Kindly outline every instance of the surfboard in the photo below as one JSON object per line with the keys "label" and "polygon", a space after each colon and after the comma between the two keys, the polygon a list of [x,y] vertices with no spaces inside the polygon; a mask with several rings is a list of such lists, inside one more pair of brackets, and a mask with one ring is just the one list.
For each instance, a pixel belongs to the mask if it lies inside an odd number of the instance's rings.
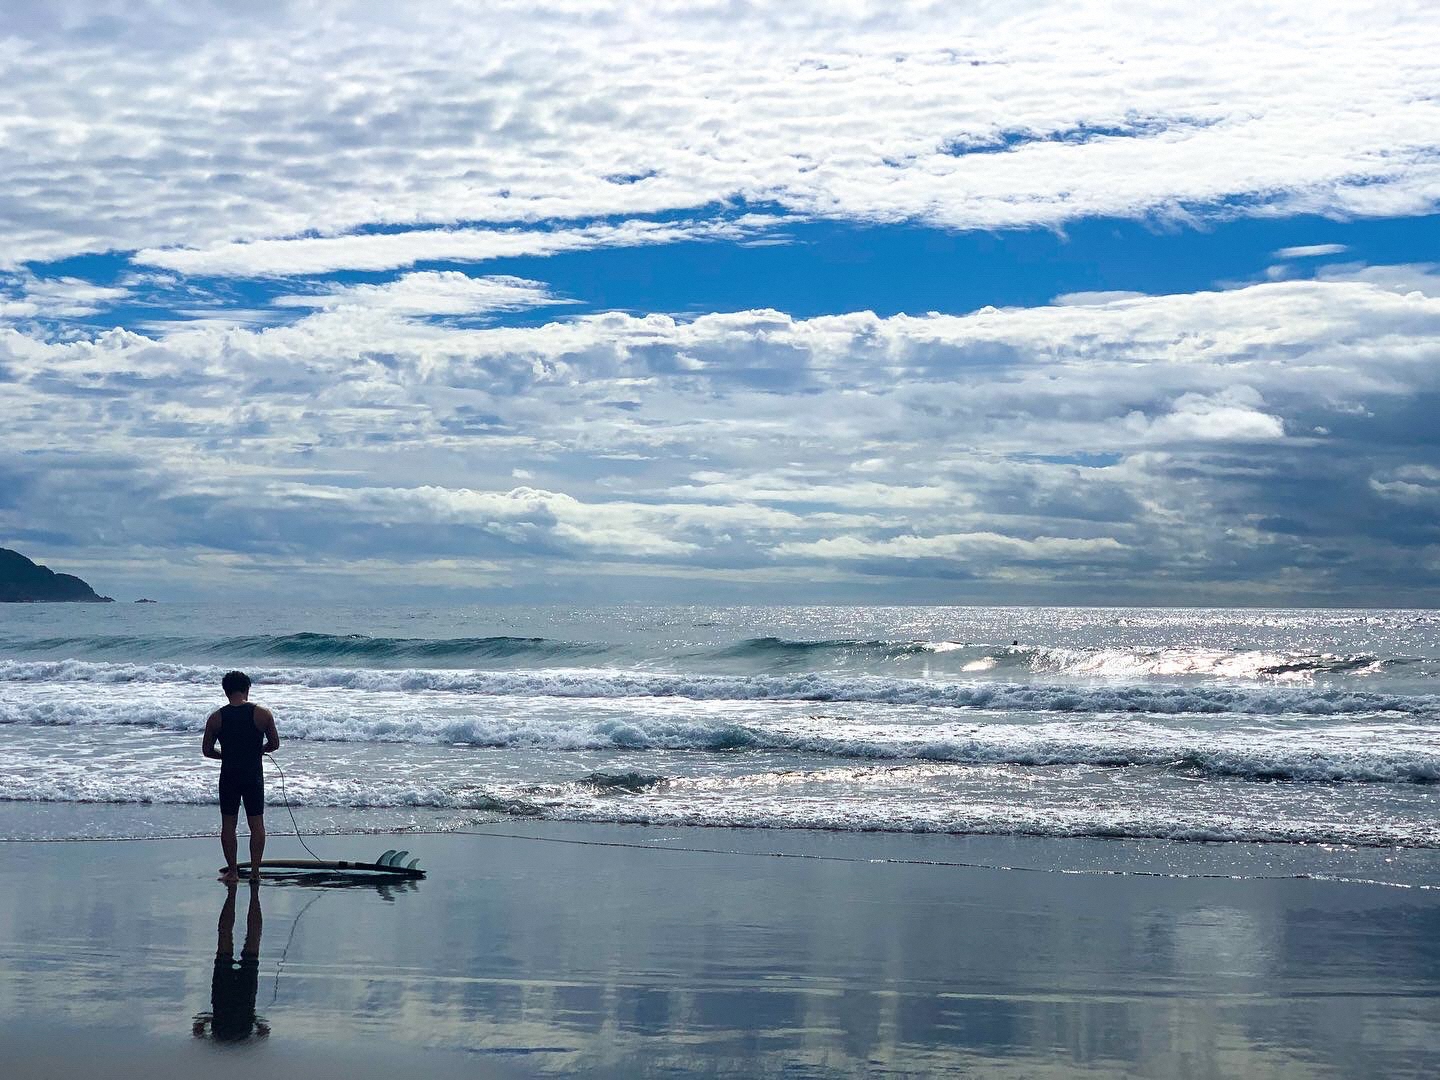
{"label": "surfboard", "polygon": [[[376,862],[363,862],[339,860],[262,860],[258,866],[262,872],[268,869],[308,871],[319,871],[372,872],[383,875],[411,879],[424,879],[427,872],[417,867],[418,859],[413,859],[407,864],[400,862],[409,851],[397,852],[390,848]],[[249,873],[253,867],[249,861],[238,864],[237,869],[242,875]],[[225,868],[221,868],[220,873],[224,874]]]}

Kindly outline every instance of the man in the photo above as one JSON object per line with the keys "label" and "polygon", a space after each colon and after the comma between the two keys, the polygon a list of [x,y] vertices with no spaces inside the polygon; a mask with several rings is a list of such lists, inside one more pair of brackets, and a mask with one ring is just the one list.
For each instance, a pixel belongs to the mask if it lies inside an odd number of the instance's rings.
{"label": "man", "polygon": [[222,688],[230,703],[207,717],[202,746],[203,756],[220,760],[219,795],[222,822],[221,843],[227,865],[220,879],[228,883],[239,882],[236,833],[239,809],[243,800],[250,834],[251,879],[257,881],[266,839],[263,817],[264,795],[262,755],[278,749],[279,739],[273,715],[269,710],[248,701],[252,680],[243,672],[231,671],[222,678]]}

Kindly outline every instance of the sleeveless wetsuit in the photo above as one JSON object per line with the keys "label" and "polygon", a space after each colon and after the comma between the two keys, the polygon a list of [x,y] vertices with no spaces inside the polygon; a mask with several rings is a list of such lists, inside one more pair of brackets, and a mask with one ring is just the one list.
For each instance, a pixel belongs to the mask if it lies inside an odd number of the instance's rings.
{"label": "sleeveless wetsuit", "polygon": [[247,816],[263,815],[264,803],[263,772],[262,764],[264,736],[254,723],[255,704],[245,703],[240,705],[227,705],[220,710],[220,731],[218,737],[221,749],[221,766],[219,782],[220,807],[222,815],[236,815],[243,799]]}

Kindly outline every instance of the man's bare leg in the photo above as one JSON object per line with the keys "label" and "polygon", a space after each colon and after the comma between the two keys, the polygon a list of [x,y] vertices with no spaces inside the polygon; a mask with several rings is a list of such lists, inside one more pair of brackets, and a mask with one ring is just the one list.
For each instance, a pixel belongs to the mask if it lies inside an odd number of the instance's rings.
{"label": "man's bare leg", "polygon": [[238,882],[239,878],[237,862],[237,833],[238,813],[231,815],[222,815],[221,844],[226,866],[221,875],[221,880],[230,883]]}
{"label": "man's bare leg", "polygon": [[266,837],[263,815],[246,816],[250,834],[249,841],[251,872],[251,881],[258,880],[260,873],[260,863],[263,859]]}

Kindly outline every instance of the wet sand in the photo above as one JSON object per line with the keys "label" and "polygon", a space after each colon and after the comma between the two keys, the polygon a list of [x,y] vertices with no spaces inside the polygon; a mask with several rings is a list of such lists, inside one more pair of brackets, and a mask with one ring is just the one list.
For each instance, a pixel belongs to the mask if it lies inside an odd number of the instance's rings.
{"label": "wet sand", "polygon": [[[1151,1077],[1429,1077],[1440,1040],[1440,891],[1289,877],[1385,860],[1374,855],[1249,846],[566,825],[515,821],[478,828],[489,835],[322,836],[311,843],[326,858],[371,859],[386,847],[410,847],[431,876],[413,885],[327,887],[317,880],[265,881],[254,896],[242,884],[228,915],[215,840],[0,844],[0,1050],[9,1076],[81,1077],[190,1075],[417,1076],[597,1075]],[[1402,853],[1390,881],[1440,884],[1436,852]],[[272,856],[304,855],[291,838],[273,837]],[[251,1036],[221,1043],[215,1029]]]}

